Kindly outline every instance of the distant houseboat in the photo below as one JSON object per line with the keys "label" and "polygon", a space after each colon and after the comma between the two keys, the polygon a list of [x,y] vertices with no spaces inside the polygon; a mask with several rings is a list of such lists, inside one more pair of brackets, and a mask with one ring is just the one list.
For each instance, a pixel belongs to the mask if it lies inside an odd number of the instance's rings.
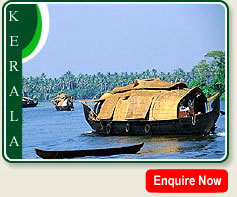
{"label": "distant houseboat", "polygon": [[[198,135],[209,134],[209,132],[215,128],[215,124],[220,114],[220,106],[219,93],[207,99],[200,87],[188,88],[186,84],[182,82],[177,82],[175,83],[162,81],[158,79],[150,79],[146,80],[137,80],[132,84],[126,86],[114,88],[111,92],[106,93],[97,100],[84,100],[80,101],[83,105],[86,120],[89,124],[96,132],[107,135],[163,135],[180,135],[194,134]],[[209,104],[212,100],[213,101],[211,105],[212,109],[210,112]],[[93,102],[93,108],[88,102]]]}
{"label": "distant houseboat", "polygon": [[38,100],[34,101],[33,99],[26,97],[22,97],[22,106],[23,108],[36,107],[38,103]]}
{"label": "distant houseboat", "polygon": [[50,100],[54,103],[54,104],[57,111],[70,111],[74,110],[73,102],[74,98],[64,93],[60,93],[59,96],[53,99]]}

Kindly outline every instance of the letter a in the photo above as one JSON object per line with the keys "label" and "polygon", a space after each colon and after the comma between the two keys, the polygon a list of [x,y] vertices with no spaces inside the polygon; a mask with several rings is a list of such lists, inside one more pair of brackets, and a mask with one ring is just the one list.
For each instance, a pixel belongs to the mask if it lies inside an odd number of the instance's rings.
{"label": "letter a", "polygon": [[[20,21],[16,18],[15,17],[14,15],[19,11],[9,11],[10,15],[9,16],[9,21],[13,21],[14,20],[15,21]],[[12,20],[12,19],[13,19],[13,20]]]}
{"label": "letter a", "polygon": [[15,86],[14,85],[9,96],[12,96],[12,94],[15,94],[15,96],[19,96],[19,95],[17,91]]}
{"label": "letter a", "polygon": [[17,141],[15,136],[13,136],[13,137],[10,144],[9,145],[10,147],[15,144],[15,146],[17,146],[18,148],[19,145]]}
{"label": "letter a", "polygon": [[18,118],[16,119],[15,120],[13,116],[15,115],[13,115],[14,111],[10,111],[11,115],[11,119],[10,120],[11,122],[15,122],[18,121]]}

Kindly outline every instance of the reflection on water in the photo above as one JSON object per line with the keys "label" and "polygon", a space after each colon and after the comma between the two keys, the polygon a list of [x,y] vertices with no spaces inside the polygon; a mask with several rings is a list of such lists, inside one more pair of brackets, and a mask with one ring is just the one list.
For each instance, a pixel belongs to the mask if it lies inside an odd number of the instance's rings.
{"label": "reflection on water", "polygon": [[[85,120],[82,107],[79,103],[75,102],[75,110],[71,112],[57,112],[51,103],[46,102],[44,103],[39,103],[38,108],[23,108],[23,158],[38,158],[33,149],[38,148],[46,150],[62,150],[85,149],[105,148],[125,146],[144,142],[144,146],[138,154],[116,155],[105,157],[86,157],[92,159],[162,159],[219,159],[223,157],[225,153],[225,116],[220,116],[217,123],[216,134],[208,136],[101,136],[92,131],[90,127]],[[224,102],[221,102],[221,107],[224,111]]]}

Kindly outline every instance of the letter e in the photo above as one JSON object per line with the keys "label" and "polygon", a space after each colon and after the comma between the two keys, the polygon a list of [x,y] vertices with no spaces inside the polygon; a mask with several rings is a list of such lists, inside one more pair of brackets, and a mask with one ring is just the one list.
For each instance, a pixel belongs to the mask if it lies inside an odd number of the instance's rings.
{"label": "letter e", "polygon": [[17,44],[18,40],[18,36],[10,36],[10,46],[19,46],[18,42]]}
{"label": "letter e", "polygon": [[160,175],[156,175],[155,177],[154,175],[154,185],[160,185]]}

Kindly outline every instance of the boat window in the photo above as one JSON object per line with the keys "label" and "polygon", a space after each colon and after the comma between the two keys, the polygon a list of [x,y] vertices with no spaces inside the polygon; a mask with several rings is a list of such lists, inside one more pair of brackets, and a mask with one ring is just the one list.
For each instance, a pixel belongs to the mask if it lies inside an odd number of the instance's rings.
{"label": "boat window", "polygon": [[205,99],[203,95],[199,92],[195,92],[194,94],[190,94],[188,95],[183,99],[181,101],[178,107],[178,117],[182,118],[185,117],[193,116],[195,114],[201,114],[206,112]]}

